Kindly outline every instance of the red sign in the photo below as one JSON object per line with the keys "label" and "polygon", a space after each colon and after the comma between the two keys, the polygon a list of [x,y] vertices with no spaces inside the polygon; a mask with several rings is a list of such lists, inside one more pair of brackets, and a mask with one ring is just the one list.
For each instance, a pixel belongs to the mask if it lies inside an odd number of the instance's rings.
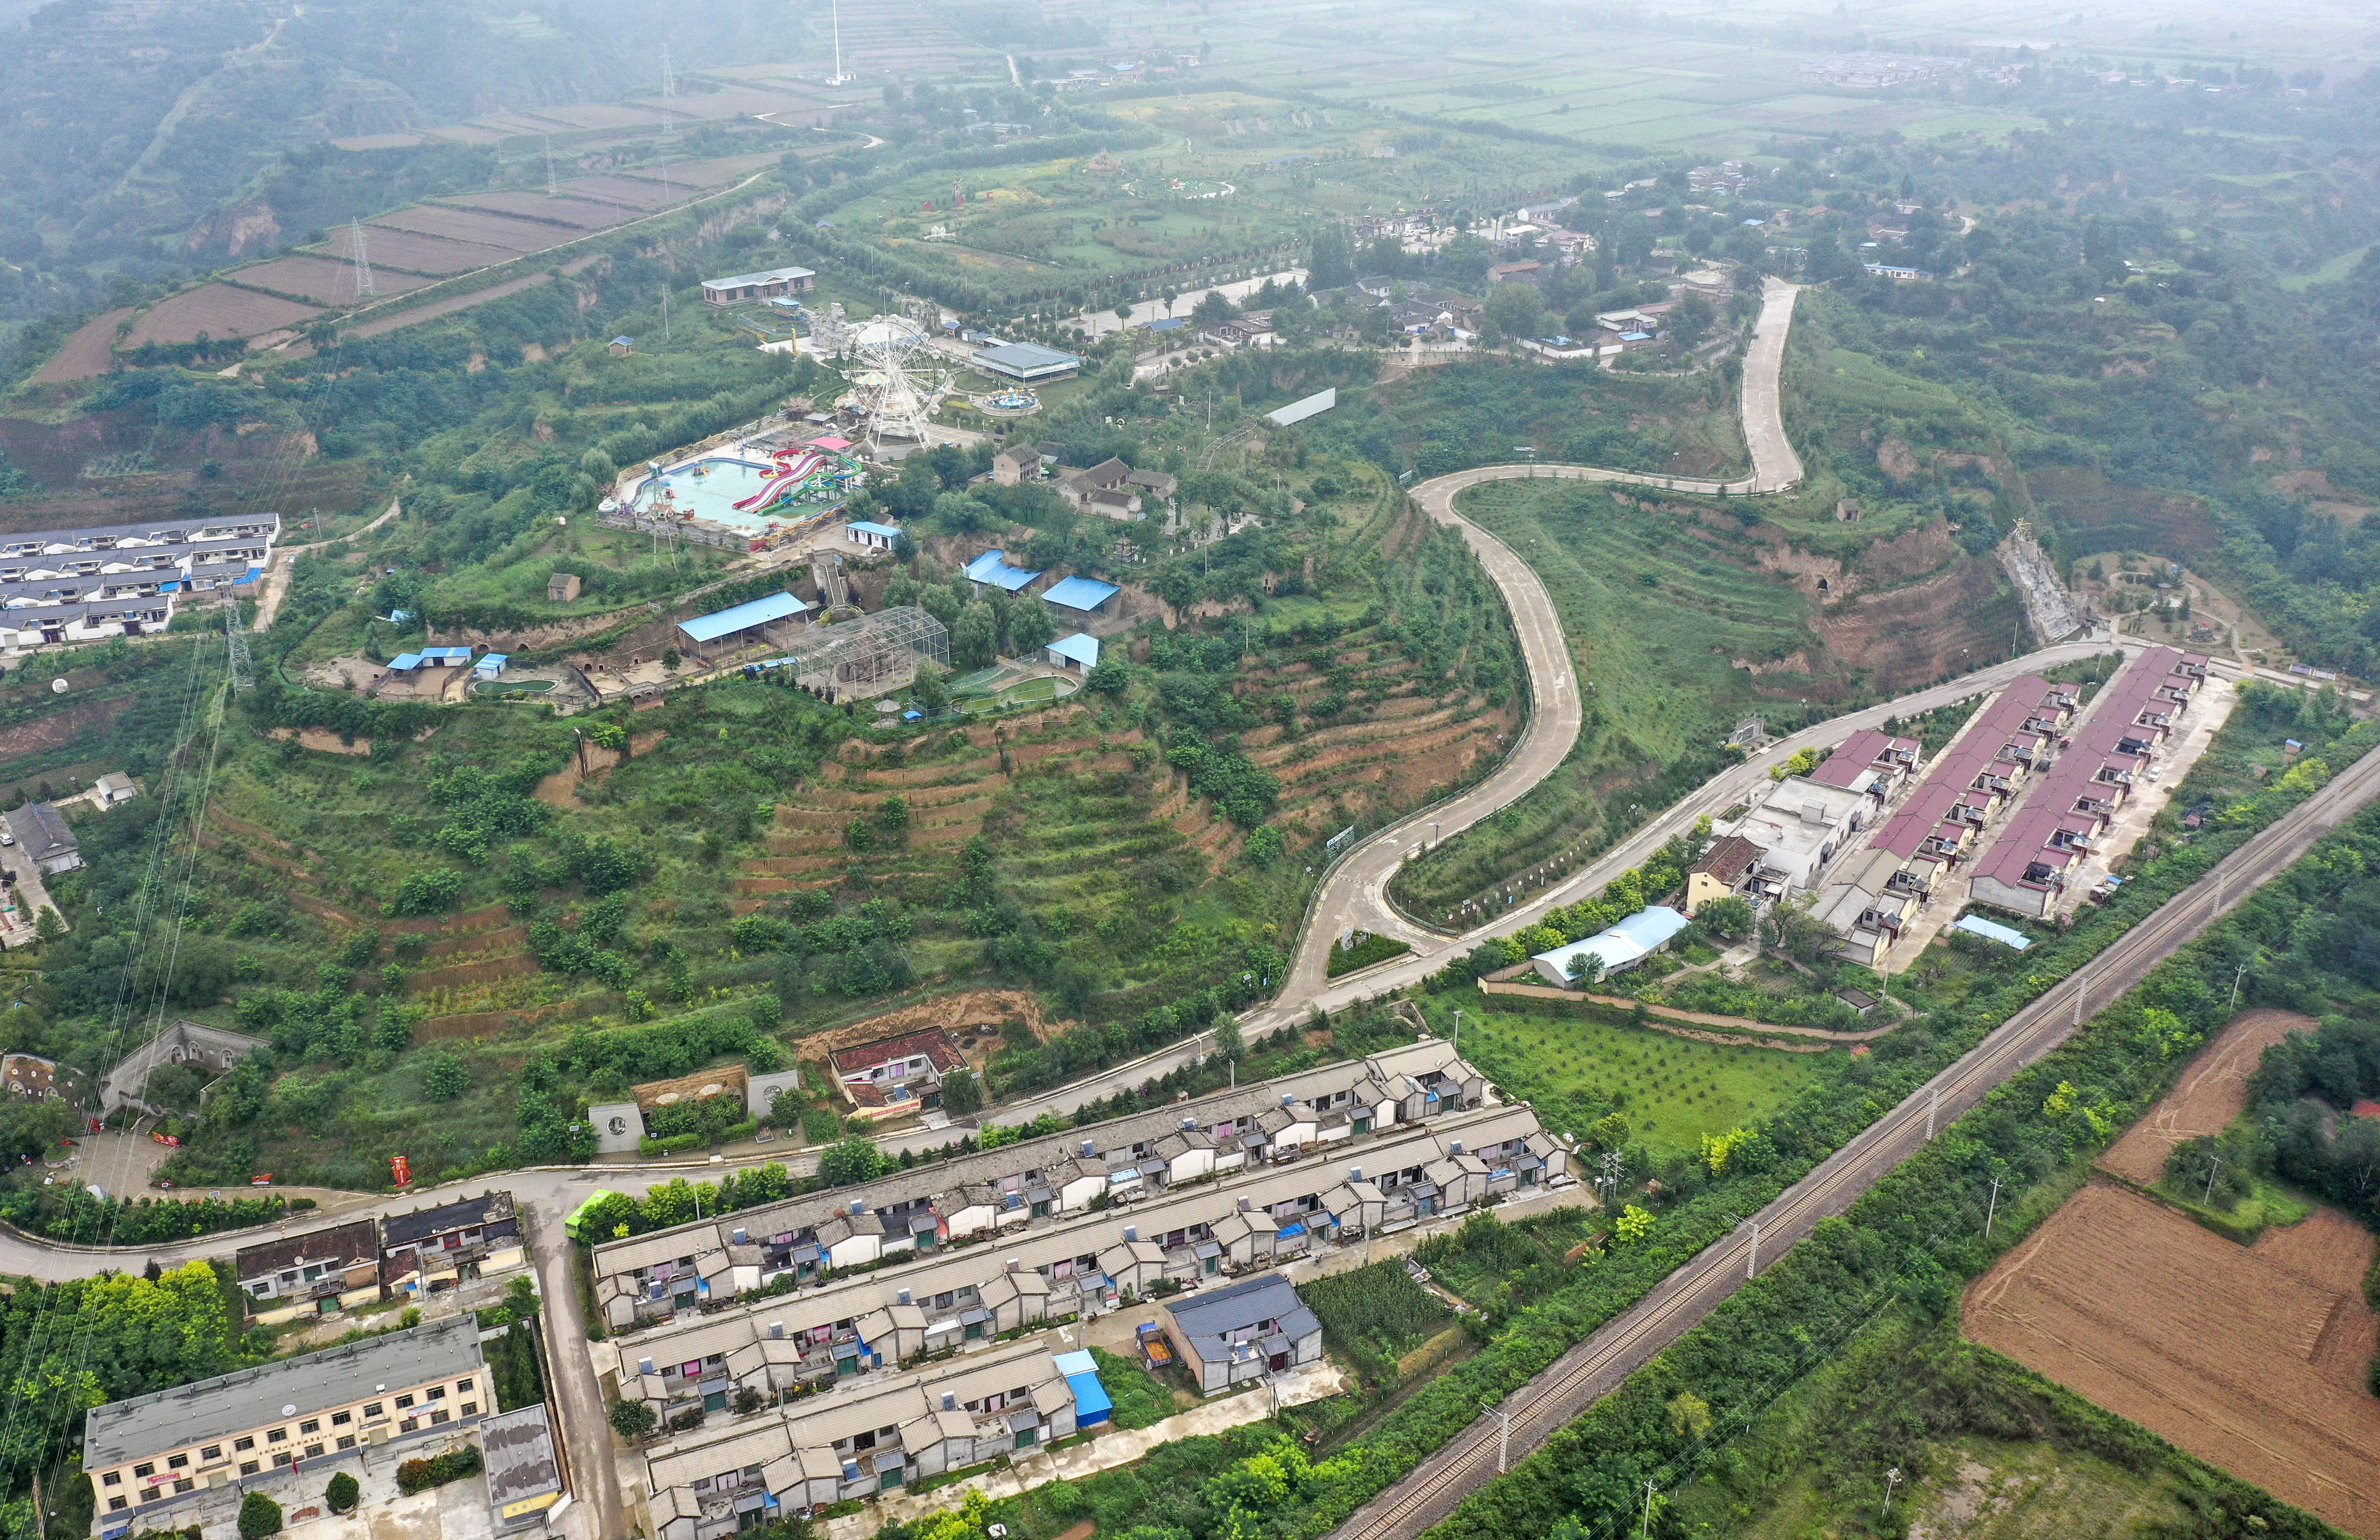
{"label": "red sign", "polygon": [[152,1137],[153,1141],[165,1146],[179,1147],[180,1144],[178,1137],[167,1134],[162,1132],[152,1131]]}
{"label": "red sign", "polygon": [[390,1157],[390,1163],[395,1185],[402,1187],[409,1185],[412,1180],[407,1158],[403,1155]]}

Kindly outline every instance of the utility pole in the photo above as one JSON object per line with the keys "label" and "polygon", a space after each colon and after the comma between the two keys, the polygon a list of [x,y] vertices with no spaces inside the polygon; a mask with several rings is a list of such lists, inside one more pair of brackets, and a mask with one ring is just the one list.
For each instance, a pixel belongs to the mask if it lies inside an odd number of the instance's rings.
{"label": "utility pole", "polygon": [[2236,1011],[2238,996],[2247,963],[2243,961],[2235,971],[2235,981],[2228,1009]]}
{"label": "utility pole", "polygon": [[550,199],[557,196],[554,164],[551,146],[550,134],[543,136],[544,156],[547,173],[547,192]]}
{"label": "utility pole", "polygon": [[2207,1179],[2202,1200],[2204,1204],[2211,1205],[2211,1191],[2213,1182],[2219,1170],[2226,1162],[2223,1157],[2218,1154],[2211,1157]]}
{"label": "utility pole", "polygon": [[1640,1540],[1648,1540],[1650,1506],[1655,1491],[1654,1483],[1648,1479],[1645,1484],[1644,1519],[1640,1531]]}
{"label": "utility pole", "polygon": [[1460,1028],[1463,1012],[1459,1008],[1454,1011],[1454,1029],[1451,1048],[1455,1056],[1459,1059]]}
{"label": "utility pole", "polygon": [[1992,1180],[1990,1199],[1987,1207],[1986,1227],[1985,1232],[1985,1240],[1989,1241],[1996,1215],[1997,1199],[2003,1179],[1996,1175]]}
{"label": "utility pole", "polygon": [[1902,1474],[1897,1467],[1888,1469],[1887,1473],[1888,1484],[1887,1492],[1879,1511],[1879,1523],[1883,1521],[1888,1512],[1893,1492]]}

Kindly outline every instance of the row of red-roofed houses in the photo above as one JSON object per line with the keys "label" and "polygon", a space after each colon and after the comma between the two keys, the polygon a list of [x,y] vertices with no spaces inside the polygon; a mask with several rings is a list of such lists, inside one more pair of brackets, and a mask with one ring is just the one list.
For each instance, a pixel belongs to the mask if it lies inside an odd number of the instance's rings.
{"label": "row of red-roofed houses", "polygon": [[[1880,966],[1925,907],[1949,890],[1986,825],[2050,762],[2077,703],[2072,687],[2027,675],[2005,687],[1934,761],[1864,848],[1846,860],[1816,895],[1813,912],[1840,936],[1838,951],[1868,966]],[[1828,762],[1830,766],[1853,746],[1848,743]]]}
{"label": "row of red-roofed houses", "polygon": [[[2159,648],[2139,654],[2107,688],[2081,730],[2069,734],[2080,699],[2075,686],[2030,675],[2012,681],[1932,763],[1921,764],[1917,741],[1868,729],[1853,734],[1806,776],[1787,777],[1754,809],[1727,828],[1689,870],[1685,903],[1690,913],[1715,896],[1741,895],[1764,904],[1807,893],[1813,913],[1839,934],[1839,952],[1869,967],[1881,965],[1926,906],[1946,895],[2044,918],[2058,908],[2066,870],[2082,860],[2174,731],[2206,673],[2206,657]],[[1850,836],[1873,827],[1864,843]]]}
{"label": "row of red-roofed houses", "polygon": [[2067,902],[2070,876],[2082,866],[2123,805],[2153,778],[2155,758],[2180,729],[2183,716],[2207,676],[2206,656],[2154,647],[2137,655],[2107,688],[2071,742],[1974,864],[1969,885],[1971,900],[2034,918],[2049,918]]}

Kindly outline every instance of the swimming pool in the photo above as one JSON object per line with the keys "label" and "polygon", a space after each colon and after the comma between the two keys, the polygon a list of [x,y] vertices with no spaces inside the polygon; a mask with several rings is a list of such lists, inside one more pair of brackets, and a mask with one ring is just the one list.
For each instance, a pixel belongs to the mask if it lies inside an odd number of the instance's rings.
{"label": "swimming pool", "polygon": [[637,493],[636,509],[644,514],[665,506],[727,527],[757,534],[772,525],[795,522],[791,510],[783,506],[769,512],[758,507],[739,511],[734,504],[760,491],[770,468],[762,463],[719,456],[674,467],[648,481]]}

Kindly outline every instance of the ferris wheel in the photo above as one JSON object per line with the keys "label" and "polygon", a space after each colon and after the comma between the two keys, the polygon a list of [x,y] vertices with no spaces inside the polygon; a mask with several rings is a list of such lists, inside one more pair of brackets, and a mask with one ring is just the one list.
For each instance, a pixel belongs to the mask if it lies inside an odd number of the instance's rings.
{"label": "ferris wheel", "polygon": [[928,422],[953,388],[951,376],[917,323],[905,318],[886,315],[856,327],[849,350],[856,366],[851,372],[854,403],[866,416],[869,442],[880,449],[889,443],[917,444],[926,442]]}

